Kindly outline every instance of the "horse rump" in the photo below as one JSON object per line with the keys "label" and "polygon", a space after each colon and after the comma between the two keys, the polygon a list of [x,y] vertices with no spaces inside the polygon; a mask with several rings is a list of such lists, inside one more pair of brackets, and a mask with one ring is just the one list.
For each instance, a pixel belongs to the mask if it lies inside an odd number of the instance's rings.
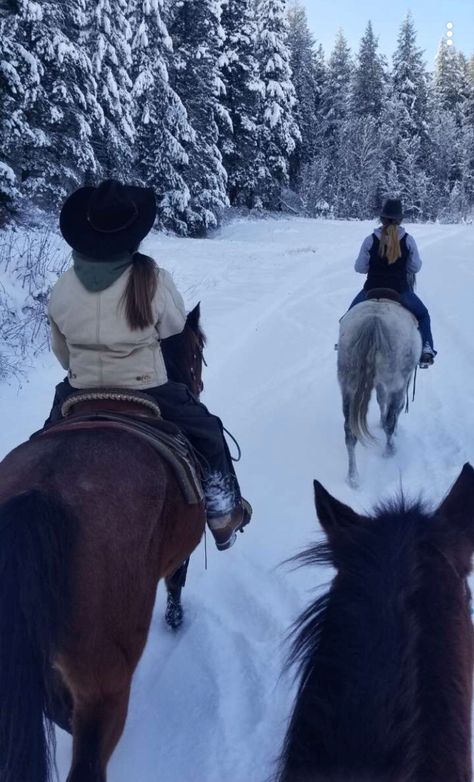
{"label": "horse rump", "polygon": [[48,715],[48,674],[57,643],[69,591],[68,579],[70,554],[74,536],[74,521],[71,514],[52,496],[38,490],[32,490],[11,498],[0,507],[0,779],[4,782],[49,782],[52,774],[54,743],[54,730]]}

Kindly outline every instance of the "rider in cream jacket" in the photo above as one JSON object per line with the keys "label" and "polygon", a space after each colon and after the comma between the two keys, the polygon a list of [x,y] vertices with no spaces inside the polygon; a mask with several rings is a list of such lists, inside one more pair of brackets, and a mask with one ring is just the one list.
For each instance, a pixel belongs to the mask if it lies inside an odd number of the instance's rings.
{"label": "rider in cream jacket", "polygon": [[131,257],[125,255],[117,258],[111,273],[109,264],[108,276],[104,275],[104,265],[74,252],[74,267],[61,276],[52,291],[49,306],[52,348],[63,368],[67,370],[70,384],[75,388],[89,388],[107,385],[143,390],[163,385],[168,380],[159,340],[182,332],[186,319],[185,306],[169,272],[161,268],[157,270],[158,284],[153,302],[154,324],[140,331],[132,331],[123,315],[123,299],[131,269]]}

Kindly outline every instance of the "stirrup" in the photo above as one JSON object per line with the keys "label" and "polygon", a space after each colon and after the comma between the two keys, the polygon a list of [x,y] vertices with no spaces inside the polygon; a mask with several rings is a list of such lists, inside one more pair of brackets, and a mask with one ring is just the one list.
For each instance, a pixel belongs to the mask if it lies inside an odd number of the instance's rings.
{"label": "stirrup", "polygon": [[428,368],[433,365],[434,361],[434,356],[430,353],[423,353],[420,359],[419,364],[420,369],[424,369]]}
{"label": "stirrup", "polygon": [[[217,518],[208,520],[209,527],[213,535],[218,550],[221,551],[227,550],[233,546],[236,541],[238,531],[243,532],[246,525],[250,522],[252,515],[252,508],[249,502],[242,497],[239,504],[229,513]],[[236,521],[235,514],[239,513],[240,517]]]}

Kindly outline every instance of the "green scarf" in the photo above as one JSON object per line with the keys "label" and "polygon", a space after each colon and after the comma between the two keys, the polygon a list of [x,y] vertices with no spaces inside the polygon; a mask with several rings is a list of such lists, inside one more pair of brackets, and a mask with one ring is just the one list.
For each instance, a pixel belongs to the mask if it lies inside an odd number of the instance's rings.
{"label": "green scarf", "polygon": [[96,293],[104,290],[111,286],[133,263],[133,259],[131,253],[124,253],[104,261],[96,260],[83,255],[75,251],[72,253],[74,269],[79,280],[88,291]]}

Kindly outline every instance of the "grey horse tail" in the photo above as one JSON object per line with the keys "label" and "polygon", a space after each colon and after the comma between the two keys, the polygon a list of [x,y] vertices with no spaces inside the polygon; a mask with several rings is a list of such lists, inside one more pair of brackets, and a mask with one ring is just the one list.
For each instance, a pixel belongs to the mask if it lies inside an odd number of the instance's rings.
{"label": "grey horse tail", "polygon": [[379,317],[373,317],[364,324],[360,331],[357,340],[351,345],[351,367],[353,372],[351,385],[355,390],[351,398],[349,414],[349,426],[355,437],[362,442],[373,439],[368,427],[367,418],[369,403],[374,385],[377,365],[377,353],[380,352],[386,355],[390,353],[390,342],[388,330]]}

